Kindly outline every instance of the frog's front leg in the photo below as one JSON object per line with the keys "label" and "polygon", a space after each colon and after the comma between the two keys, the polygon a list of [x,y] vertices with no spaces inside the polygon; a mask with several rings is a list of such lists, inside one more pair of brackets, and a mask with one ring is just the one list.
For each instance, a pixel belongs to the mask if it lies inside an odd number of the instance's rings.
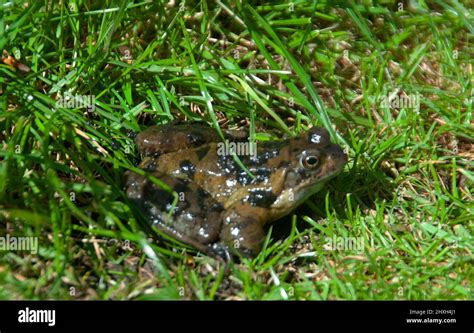
{"label": "frog's front leg", "polygon": [[245,257],[255,257],[261,251],[262,245],[265,235],[263,228],[267,209],[260,207],[249,206],[248,203],[238,202],[229,208],[224,214],[222,221],[222,226],[220,238],[221,240],[231,251],[234,250]]}

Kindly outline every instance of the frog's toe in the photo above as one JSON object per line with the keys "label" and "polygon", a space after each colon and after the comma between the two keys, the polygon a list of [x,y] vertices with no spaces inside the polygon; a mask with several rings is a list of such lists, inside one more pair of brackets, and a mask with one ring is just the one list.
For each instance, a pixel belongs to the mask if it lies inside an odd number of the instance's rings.
{"label": "frog's toe", "polygon": [[232,261],[232,256],[230,252],[228,247],[225,244],[221,243],[213,243],[211,247],[213,254],[220,259],[221,259],[226,263],[228,263]]}

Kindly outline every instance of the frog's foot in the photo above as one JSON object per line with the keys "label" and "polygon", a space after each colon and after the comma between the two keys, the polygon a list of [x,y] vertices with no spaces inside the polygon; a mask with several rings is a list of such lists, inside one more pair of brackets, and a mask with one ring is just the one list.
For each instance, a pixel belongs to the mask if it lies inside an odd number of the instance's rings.
{"label": "frog's foot", "polygon": [[213,256],[217,258],[218,258],[226,263],[228,263],[232,262],[232,257],[228,247],[225,244],[221,243],[215,243],[211,245],[211,248],[213,252]]}
{"label": "frog's foot", "polygon": [[234,263],[232,255],[229,250],[228,246],[223,243],[219,242],[211,245],[210,248],[213,252],[213,255],[209,255],[222,262],[223,262],[224,266],[224,274],[226,277],[230,275],[232,265]]}

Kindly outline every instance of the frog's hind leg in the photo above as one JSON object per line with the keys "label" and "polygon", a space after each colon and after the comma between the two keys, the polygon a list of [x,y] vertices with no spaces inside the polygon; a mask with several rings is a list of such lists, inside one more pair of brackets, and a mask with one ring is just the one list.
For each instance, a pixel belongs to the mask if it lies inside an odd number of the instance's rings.
{"label": "frog's hind leg", "polygon": [[213,257],[225,260],[226,256],[218,248],[214,248],[213,244],[219,241],[219,236],[221,228],[221,214],[224,208],[209,195],[205,193],[194,183],[164,174],[152,173],[155,177],[179,194],[177,201],[172,193],[153,183],[147,177],[128,171],[127,188],[127,195],[135,204],[152,225],[162,232],[169,236],[195,248],[199,251]]}
{"label": "frog's hind leg", "polygon": [[161,232],[181,242],[194,248],[198,251],[206,255],[214,258],[225,263],[231,262],[231,257],[226,247],[216,246],[217,243],[210,245],[201,243],[195,239],[184,234],[164,224],[159,223],[155,223],[154,226]]}

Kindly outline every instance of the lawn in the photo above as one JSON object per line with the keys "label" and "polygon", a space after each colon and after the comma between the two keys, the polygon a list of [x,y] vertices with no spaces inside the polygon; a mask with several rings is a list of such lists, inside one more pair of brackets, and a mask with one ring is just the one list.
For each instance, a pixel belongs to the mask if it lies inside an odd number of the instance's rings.
{"label": "lawn", "polygon": [[[0,299],[245,299],[310,300],[387,299],[473,299],[474,161],[473,101],[474,11],[467,1],[278,1],[99,1],[14,1],[0,1],[0,145],[0,246],[10,237],[31,237],[38,242],[38,251],[0,250]],[[125,171],[134,170],[141,159],[134,144],[134,135],[151,125],[174,121],[200,122],[220,129],[248,129],[257,141],[290,137],[317,125],[329,129],[333,140],[345,149],[350,159],[342,173],[295,211],[268,227],[264,249],[256,259],[241,259],[228,267],[174,240],[155,233],[125,195]]]}

